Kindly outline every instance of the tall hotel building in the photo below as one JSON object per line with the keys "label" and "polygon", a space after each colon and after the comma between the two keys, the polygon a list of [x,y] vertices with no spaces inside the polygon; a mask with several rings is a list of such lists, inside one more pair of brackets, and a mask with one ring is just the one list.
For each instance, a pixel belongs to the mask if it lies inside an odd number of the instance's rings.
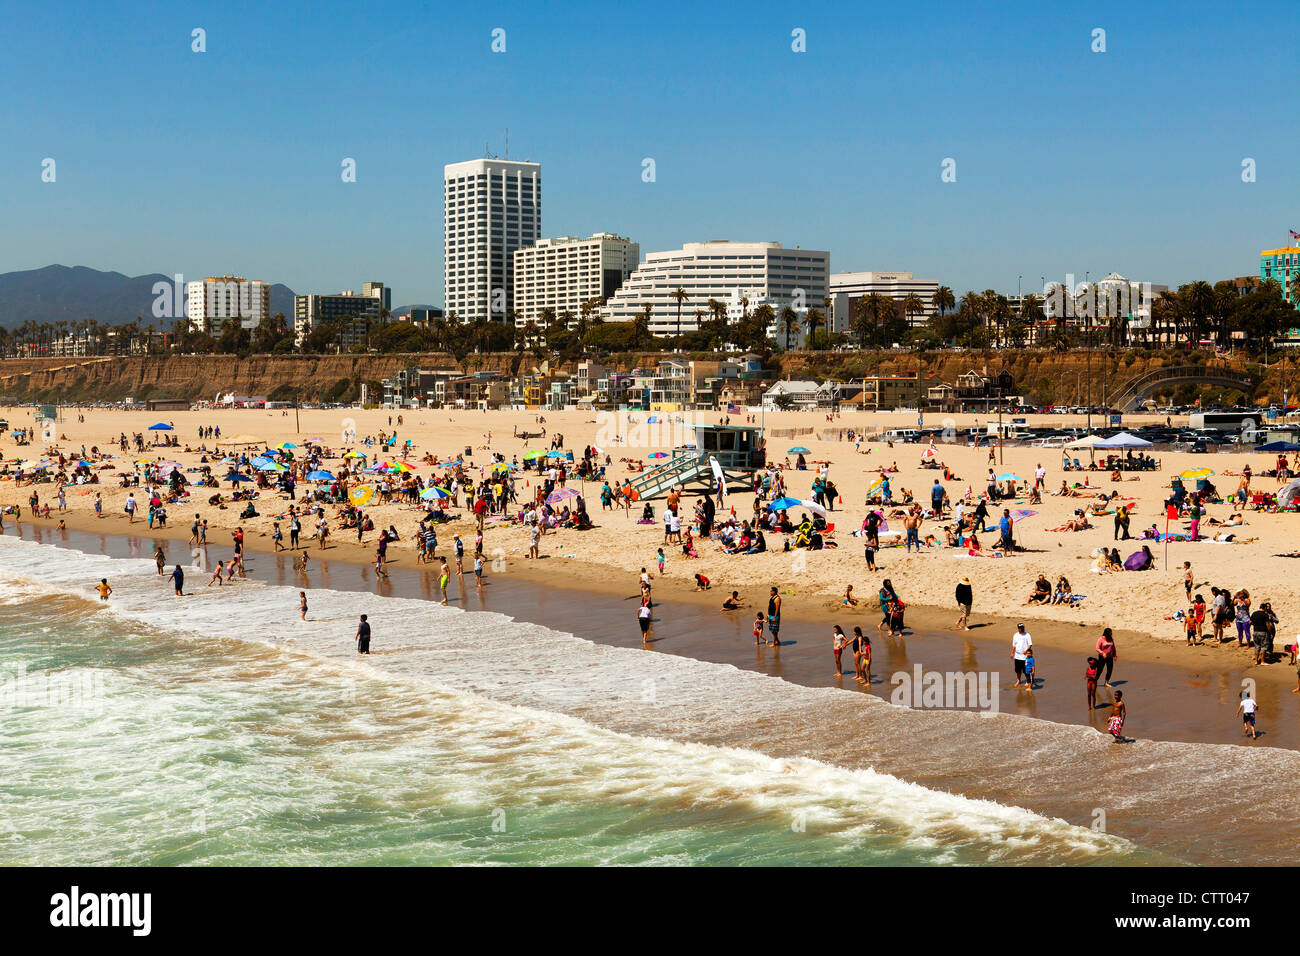
{"label": "tall hotel building", "polygon": [[269,287],[265,282],[227,275],[222,277],[213,277],[187,283],[186,317],[191,328],[210,334],[218,334],[226,320],[238,320],[245,329],[255,328],[263,318],[270,315]]}
{"label": "tall hotel building", "polygon": [[[606,303],[605,316],[608,321],[631,322],[647,303],[651,307],[650,330],[657,335],[672,335],[677,333],[678,304],[671,294],[680,287],[688,296],[681,304],[681,332],[697,329],[696,310],[707,312],[709,299],[726,302],[730,321],[740,318],[744,306],[741,300],[747,298],[749,312],[763,304],[770,304],[778,315],[785,306],[793,306],[802,315],[809,308],[823,309],[829,289],[830,252],[783,248],[778,242],[712,241],[686,244],[679,250],[650,253],[615,296]],[[779,319],[769,327],[769,334],[776,335]]]}
{"label": "tall hotel building", "polygon": [[541,195],[540,164],[496,159],[480,159],[447,165],[444,169],[445,311],[466,323],[482,318],[504,322],[513,309],[513,252],[536,242],[541,238]]}
{"label": "tall hotel building", "polygon": [[639,265],[640,244],[609,233],[597,233],[589,238],[563,237],[541,240],[535,244],[515,251],[513,269],[513,303],[517,314],[516,325],[521,326],[529,321],[540,322],[539,315],[546,308],[553,309],[557,318],[568,312],[578,314],[583,303],[598,297],[611,298]]}

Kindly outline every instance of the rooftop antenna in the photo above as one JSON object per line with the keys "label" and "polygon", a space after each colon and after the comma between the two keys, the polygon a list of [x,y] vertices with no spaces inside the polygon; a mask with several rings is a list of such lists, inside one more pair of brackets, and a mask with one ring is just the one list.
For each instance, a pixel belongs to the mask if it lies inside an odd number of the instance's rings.
{"label": "rooftop antenna", "polygon": [[509,136],[508,127],[505,130],[505,159],[508,160],[509,158]]}

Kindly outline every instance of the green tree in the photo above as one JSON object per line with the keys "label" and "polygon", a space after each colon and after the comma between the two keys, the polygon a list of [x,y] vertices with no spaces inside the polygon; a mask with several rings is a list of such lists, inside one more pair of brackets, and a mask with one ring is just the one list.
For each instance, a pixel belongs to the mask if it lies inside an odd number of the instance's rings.
{"label": "green tree", "polygon": [[798,314],[791,306],[787,305],[780,311],[780,322],[784,332],[785,338],[785,347],[788,352],[791,348],[792,333],[798,328],[799,321]]}
{"label": "green tree", "polygon": [[669,294],[676,304],[676,333],[679,338],[681,335],[681,316],[683,303],[687,300],[688,296],[683,288],[679,287]]}

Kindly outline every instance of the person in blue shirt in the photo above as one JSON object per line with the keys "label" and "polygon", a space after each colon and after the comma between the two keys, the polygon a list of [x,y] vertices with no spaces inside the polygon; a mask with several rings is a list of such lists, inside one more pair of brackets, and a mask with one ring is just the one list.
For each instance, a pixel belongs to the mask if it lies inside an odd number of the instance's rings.
{"label": "person in blue shirt", "polygon": [[1009,510],[1004,509],[1002,517],[999,522],[999,529],[1001,536],[1001,544],[1004,550],[1012,550],[1012,523]]}

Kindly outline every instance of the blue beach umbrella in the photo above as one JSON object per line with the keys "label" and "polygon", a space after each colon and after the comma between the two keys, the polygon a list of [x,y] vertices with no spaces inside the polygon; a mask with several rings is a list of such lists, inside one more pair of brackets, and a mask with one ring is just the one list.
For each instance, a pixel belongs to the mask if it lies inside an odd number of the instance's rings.
{"label": "blue beach umbrella", "polygon": [[306,480],[311,481],[334,481],[335,477],[330,472],[319,470],[307,473]]}
{"label": "blue beach umbrella", "polygon": [[448,499],[451,495],[445,490],[436,486],[432,486],[422,491],[419,497],[423,500]]}
{"label": "blue beach umbrella", "polygon": [[156,423],[148,427],[148,430],[161,431],[171,431],[175,429],[171,426],[164,423]]}
{"label": "blue beach umbrella", "polygon": [[803,446],[795,446],[787,449],[787,454],[811,454],[810,449]]}
{"label": "blue beach umbrella", "polygon": [[789,497],[782,497],[771,502],[768,506],[768,510],[784,510],[801,506],[802,503],[800,499],[796,499]]}

